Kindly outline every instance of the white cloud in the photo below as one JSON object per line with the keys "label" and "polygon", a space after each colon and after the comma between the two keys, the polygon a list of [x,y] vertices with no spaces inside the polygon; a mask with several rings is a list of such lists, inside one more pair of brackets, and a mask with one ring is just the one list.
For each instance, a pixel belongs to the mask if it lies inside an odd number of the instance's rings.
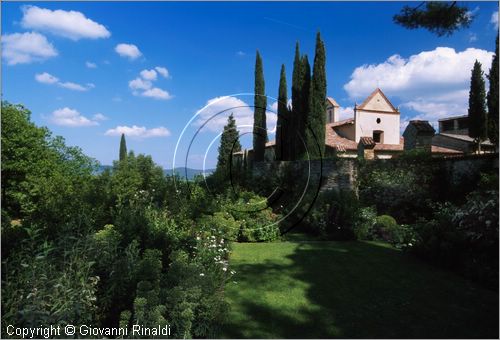
{"label": "white cloud", "polygon": [[146,70],[141,71],[140,74],[143,79],[153,81],[157,79],[157,73],[154,69],[150,70],[144,69]]}
{"label": "white cloud", "polygon": [[[157,80],[157,71],[153,70],[144,70],[140,72],[140,76],[133,80],[129,81],[129,88],[133,90],[133,95],[152,98],[160,100],[168,100],[174,97],[166,91],[157,87],[153,87],[153,83],[152,82]],[[168,77],[168,71],[161,67],[159,73],[163,75],[166,74]],[[155,68],[158,69],[159,67]]]}
{"label": "white cloud", "polygon": [[73,82],[62,82],[56,77],[46,72],[43,73],[35,75],[35,78],[38,82],[51,85],[57,85],[60,87],[76,91],[86,91],[95,87],[96,86],[92,83],[88,83],[84,86]]}
{"label": "white cloud", "polygon": [[141,127],[134,125],[130,127],[128,126],[117,126],[116,128],[107,130],[104,135],[111,136],[119,136],[124,133],[128,137],[133,137],[141,139],[141,138],[164,137],[168,136],[171,134],[169,130],[162,126],[155,128],[148,129],[143,126]]}
{"label": "white cloud", "polygon": [[150,81],[141,79],[142,78],[136,78],[136,79],[129,81],[129,87],[133,90],[147,90],[151,88],[152,87],[152,83]]}
{"label": "white cloud", "polygon": [[102,121],[109,120],[107,119],[109,118],[104,115],[100,113],[97,113],[93,115],[93,120],[96,121]]}
{"label": "white cloud", "polygon": [[[247,103],[240,99],[232,96],[222,96],[213,98],[207,101],[205,107],[195,112],[198,116],[193,123],[194,126],[201,127],[203,131],[221,132],[226,124],[228,118],[231,113],[234,115],[238,129],[241,133],[252,132],[253,128],[253,122],[254,108],[249,106]],[[270,111],[266,111],[266,123],[269,134],[274,131],[276,127],[277,115]]]}
{"label": "white cloud", "polygon": [[51,57],[56,57],[58,53],[51,43],[48,42],[45,36],[35,32],[28,32],[24,33],[18,33],[2,35],[3,57],[7,60],[7,65],[26,64],[37,61],[42,61]]}
{"label": "white cloud", "polygon": [[87,18],[80,12],[74,11],[54,10],[54,11],[34,6],[25,6],[22,8],[23,14],[21,25],[25,28],[36,29],[36,30],[49,32],[53,34],[74,40],[78,40],[84,38],[93,39],[104,38],[108,38],[111,34],[104,26]]}
{"label": "white cloud", "polygon": [[89,119],[81,115],[77,110],[72,109],[65,107],[60,109],[53,111],[50,118],[51,122],[57,125],[63,126],[74,127],[93,126],[98,125],[98,122]]}
{"label": "white cloud", "polygon": [[87,68],[97,68],[97,65],[95,63],[87,61],[85,64]]}
{"label": "white cloud", "polygon": [[43,73],[35,75],[35,78],[38,82],[46,84],[53,84],[58,82],[59,80],[58,78],[46,72]]}
{"label": "white cloud", "polygon": [[499,25],[498,24],[498,11],[494,12],[493,12],[491,17],[490,22],[491,23],[494,25],[495,29],[498,29]]}
{"label": "white cloud", "polygon": [[88,88],[76,83],[70,82],[59,82],[58,84],[60,87],[76,91],[87,91],[88,89]]}
{"label": "white cloud", "polygon": [[134,60],[141,56],[142,54],[136,45],[130,44],[120,43],[122,44],[118,44],[115,48],[115,50],[120,56],[129,58],[130,60]]}
{"label": "white cloud", "polygon": [[165,78],[169,78],[170,77],[169,72],[165,67],[162,67],[159,66],[155,67],[155,70],[161,75]]}
{"label": "white cloud", "polygon": [[166,91],[156,87],[147,90],[143,92],[142,93],[141,95],[146,97],[150,97],[155,99],[166,100],[170,99],[174,96],[171,95]]}
{"label": "white cloud", "polygon": [[491,65],[493,53],[485,50],[470,48],[457,53],[453,48],[439,47],[434,50],[421,52],[406,59],[398,55],[393,55],[381,64],[364,65],[355,69],[351,75],[351,80],[343,86],[352,100],[362,100],[378,86],[390,97],[399,99],[402,107],[414,110],[419,114],[418,118],[429,120],[433,122],[440,118],[448,116],[466,114],[471,72],[475,59],[483,64],[483,71],[487,73]]}

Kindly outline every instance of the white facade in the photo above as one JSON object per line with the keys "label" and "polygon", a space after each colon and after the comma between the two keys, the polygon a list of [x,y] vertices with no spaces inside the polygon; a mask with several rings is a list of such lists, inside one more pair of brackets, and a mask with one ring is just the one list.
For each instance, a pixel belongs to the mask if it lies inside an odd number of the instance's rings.
{"label": "white facade", "polygon": [[339,120],[339,106],[333,98],[329,97],[328,96],[326,103],[326,124],[336,122],[340,121]]}
{"label": "white facade", "polygon": [[385,96],[380,89],[376,89],[360,106],[356,106],[354,110],[355,142],[359,142],[361,137],[372,137],[376,143],[385,144],[400,144],[400,113],[389,101]]}

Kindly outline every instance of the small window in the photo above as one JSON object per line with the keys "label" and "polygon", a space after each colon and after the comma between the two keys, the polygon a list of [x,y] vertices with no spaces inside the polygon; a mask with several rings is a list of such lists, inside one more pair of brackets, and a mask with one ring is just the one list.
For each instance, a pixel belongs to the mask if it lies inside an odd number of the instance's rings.
{"label": "small window", "polygon": [[383,143],[383,131],[373,131],[373,139],[375,143]]}
{"label": "small window", "polygon": [[380,124],[381,120],[382,119],[378,118],[376,120],[377,124]]}
{"label": "small window", "polygon": [[329,119],[328,117],[328,122],[331,123],[332,121],[332,114],[330,110],[329,109],[328,115]]}

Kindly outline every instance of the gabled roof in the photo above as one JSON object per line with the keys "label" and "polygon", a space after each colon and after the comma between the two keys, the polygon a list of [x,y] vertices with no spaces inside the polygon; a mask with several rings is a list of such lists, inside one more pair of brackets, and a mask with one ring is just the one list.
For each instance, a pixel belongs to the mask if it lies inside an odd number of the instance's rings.
{"label": "gabled roof", "polygon": [[374,147],[375,147],[376,144],[372,137],[361,137],[359,143],[363,145],[365,147],[370,149]]}
{"label": "gabled roof", "polygon": [[330,102],[331,105],[335,107],[340,107],[338,103],[336,102],[334,98],[330,97],[327,97],[327,101]]}
{"label": "gabled roof", "polygon": [[408,127],[412,126],[413,127],[418,131],[416,132],[427,134],[433,134],[435,133],[435,129],[431,126],[429,122],[425,120],[410,120]]}
{"label": "gabled roof", "polygon": [[443,118],[438,120],[438,122],[453,120],[459,119],[468,118],[468,115],[462,115],[460,116],[454,116]]}
{"label": "gabled roof", "polygon": [[328,127],[328,125],[332,127],[338,127],[346,125],[350,125],[354,124],[354,118],[348,118],[348,119],[337,121],[339,122],[335,122],[327,124]]}
{"label": "gabled roof", "polygon": [[374,98],[376,94],[380,94],[386,101],[393,110],[393,111],[398,112],[398,111],[389,100],[381,90],[380,88],[376,88],[363,102],[361,105],[357,106],[357,109],[364,109],[367,104]]}

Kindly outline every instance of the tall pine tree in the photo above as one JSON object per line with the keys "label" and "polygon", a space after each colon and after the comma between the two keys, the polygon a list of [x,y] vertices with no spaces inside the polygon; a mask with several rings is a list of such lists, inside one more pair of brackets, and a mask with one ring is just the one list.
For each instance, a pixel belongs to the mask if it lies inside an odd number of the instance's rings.
{"label": "tall pine tree", "polygon": [[488,136],[491,142],[495,144],[496,148],[498,149],[499,142],[498,138],[499,130],[498,131],[499,123],[499,61],[498,57],[499,49],[499,38],[497,34],[496,43],[496,48],[489,74],[489,91],[487,96],[488,118]]}
{"label": "tall pine tree", "polygon": [[220,145],[218,149],[218,159],[216,169],[216,173],[222,178],[227,179],[229,175],[230,168],[230,164],[232,160],[233,153],[241,151],[241,145],[239,141],[239,133],[236,127],[236,123],[232,113],[228,118],[227,124],[224,127],[221,137]]}
{"label": "tall pine tree", "polygon": [[316,39],[316,44],[312,78],[310,91],[309,110],[306,132],[306,143],[311,159],[317,159],[322,157],[324,153],[325,143],[325,116],[326,86],[326,69],[325,65],[326,61],[325,46],[318,31]]}
{"label": "tall pine tree", "polygon": [[253,138],[254,161],[264,161],[265,149],[265,145],[267,141],[266,114],[267,99],[265,95],[265,86],[262,59],[258,50],[256,54],[255,73],[254,105],[254,115]]}
{"label": "tall pine tree", "polygon": [[279,86],[277,116],[278,114],[276,133],[276,160],[286,160],[288,156],[287,153],[287,139],[289,132],[289,118],[290,120],[287,104],[288,99],[287,94],[287,87],[285,67],[284,63],[281,67]]}
{"label": "tall pine tree", "polygon": [[477,144],[477,150],[481,153],[481,141],[484,141],[487,137],[487,117],[485,101],[485,82],[483,78],[483,72],[481,68],[481,63],[476,60],[472,71],[469,98],[468,118],[469,120],[469,136],[475,140]]}
{"label": "tall pine tree", "polygon": [[127,148],[126,143],[125,136],[122,132],[120,143],[119,160],[122,161],[127,157]]}

